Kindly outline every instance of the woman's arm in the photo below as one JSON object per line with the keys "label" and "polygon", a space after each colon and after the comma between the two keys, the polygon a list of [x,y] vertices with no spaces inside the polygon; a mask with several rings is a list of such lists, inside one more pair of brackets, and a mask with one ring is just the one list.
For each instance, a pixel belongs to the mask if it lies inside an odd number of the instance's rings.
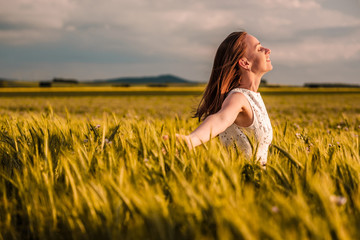
{"label": "woman's arm", "polygon": [[235,92],[226,98],[222,105],[221,109],[216,113],[208,116],[191,134],[187,135],[176,135],[177,139],[178,138],[184,139],[187,143],[190,149],[197,146],[210,140],[210,136],[213,137],[226,130],[230,125],[234,123],[239,113],[243,111],[245,104],[246,106],[247,101],[246,97],[241,93],[237,93]]}

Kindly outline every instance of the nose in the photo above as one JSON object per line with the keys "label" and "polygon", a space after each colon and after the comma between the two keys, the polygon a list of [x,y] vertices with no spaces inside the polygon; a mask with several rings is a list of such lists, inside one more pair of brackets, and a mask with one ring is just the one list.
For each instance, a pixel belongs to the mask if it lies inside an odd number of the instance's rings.
{"label": "nose", "polygon": [[268,48],[265,48],[265,50],[266,54],[270,54],[271,52],[272,51]]}

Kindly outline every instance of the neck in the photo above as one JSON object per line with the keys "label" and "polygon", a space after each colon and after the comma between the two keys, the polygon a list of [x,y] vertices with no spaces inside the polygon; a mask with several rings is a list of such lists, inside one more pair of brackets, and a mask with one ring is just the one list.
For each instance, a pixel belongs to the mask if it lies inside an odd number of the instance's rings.
{"label": "neck", "polygon": [[263,75],[264,74],[260,75],[256,75],[250,72],[243,72],[242,74],[242,78],[239,84],[240,89],[241,88],[244,88],[252,91],[257,92]]}

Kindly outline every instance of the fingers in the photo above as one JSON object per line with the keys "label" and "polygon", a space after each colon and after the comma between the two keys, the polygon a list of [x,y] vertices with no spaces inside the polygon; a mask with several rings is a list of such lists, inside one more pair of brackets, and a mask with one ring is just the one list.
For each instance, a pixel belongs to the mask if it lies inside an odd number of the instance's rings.
{"label": "fingers", "polygon": [[178,141],[181,140],[185,140],[186,136],[185,135],[177,134],[176,132],[175,136]]}
{"label": "fingers", "polygon": [[[176,140],[178,141],[182,139],[186,140],[185,139],[185,135],[175,134]],[[169,135],[164,135],[162,136],[163,140],[169,140],[170,139]]]}
{"label": "fingers", "polygon": [[187,146],[190,150],[193,148],[189,138],[189,136],[185,135],[176,134],[176,136],[177,140],[181,140],[185,142]]}
{"label": "fingers", "polygon": [[[189,139],[187,135],[184,135],[176,133],[175,134],[176,141],[181,142],[179,141],[184,141],[190,150],[191,148],[192,150],[192,146]],[[164,135],[162,136],[163,140],[168,140],[170,139],[169,135]]]}

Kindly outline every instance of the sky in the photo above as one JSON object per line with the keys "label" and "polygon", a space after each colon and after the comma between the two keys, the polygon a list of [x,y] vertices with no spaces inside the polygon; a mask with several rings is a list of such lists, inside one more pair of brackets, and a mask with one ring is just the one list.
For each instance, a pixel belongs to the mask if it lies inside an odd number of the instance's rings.
{"label": "sky", "polygon": [[244,30],[258,38],[262,45],[271,49],[272,70],[263,77],[271,84],[301,85],[310,82],[345,83],[360,84],[360,0],[221,0],[60,0],[0,0],[0,77],[24,80],[47,80],[55,77],[74,78],[81,80],[103,79],[119,77],[144,76],[153,76],[165,74],[172,74],[189,80],[207,82],[209,78],[216,50],[221,42],[232,32]]}

